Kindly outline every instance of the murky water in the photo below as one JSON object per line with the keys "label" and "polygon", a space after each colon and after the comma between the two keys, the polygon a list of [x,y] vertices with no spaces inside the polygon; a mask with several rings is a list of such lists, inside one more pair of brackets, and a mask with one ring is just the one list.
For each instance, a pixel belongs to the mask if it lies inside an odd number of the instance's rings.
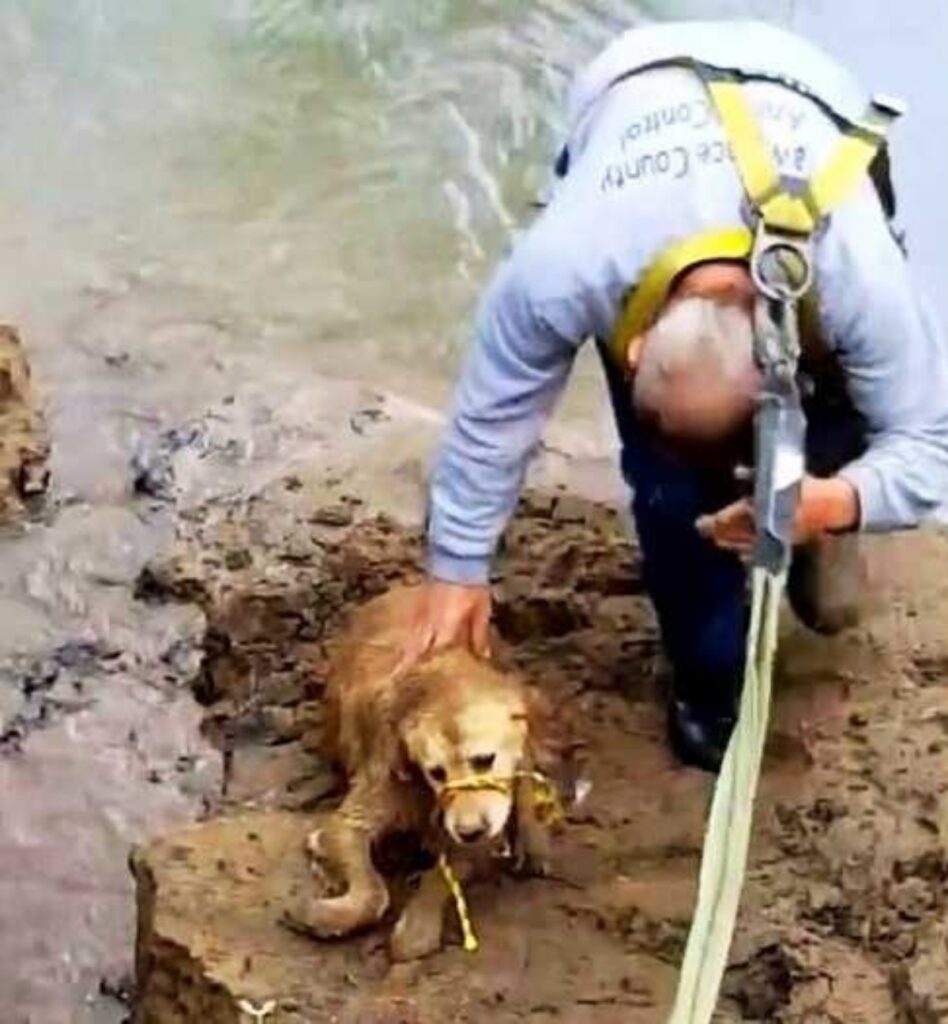
{"label": "murky water", "polygon": [[[466,337],[470,310],[493,263],[529,219],[529,203],[545,183],[569,73],[617,30],[646,17],[758,15],[795,26],[849,60],[875,85],[911,99],[914,114],[895,138],[896,174],[918,270],[948,321],[944,281],[948,210],[937,189],[948,174],[948,150],[940,133],[948,115],[942,60],[948,40],[948,7],[939,0],[908,0],[895,9],[883,0],[690,0],[632,5],[621,0],[171,0],[5,0],[0,15],[0,211],[5,239],[0,261],[0,316],[22,326],[47,393],[55,442],[56,515],[0,549],[0,655],[42,657],[80,642],[127,658],[121,673],[94,663],[87,680],[91,701],[28,741],[20,761],[0,764],[0,930],[27,914],[35,920],[0,957],[0,1018],[47,1024],[84,1019],[78,1007],[129,944],[124,852],[132,837],[195,809],[194,794],[148,782],[149,766],[126,741],[144,714],[163,737],[165,763],[200,752],[185,699],[149,685],[191,624],[155,622],[130,600],[130,580],[171,529],[168,517],[128,503],[128,457],[142,439],[223,406],[239,409],[246,451],[261,422],[306,399],[307,377],[327,374],[354,378],[436,408],[442,405]],[[557,428],[575,452],[607,456],[610,435],[594,368],[583,365]],[[86,892],[102,913],[73,913]],[[300,427],[287,444],[314,444]],[[88,855],[67,856],[70,836]]]}

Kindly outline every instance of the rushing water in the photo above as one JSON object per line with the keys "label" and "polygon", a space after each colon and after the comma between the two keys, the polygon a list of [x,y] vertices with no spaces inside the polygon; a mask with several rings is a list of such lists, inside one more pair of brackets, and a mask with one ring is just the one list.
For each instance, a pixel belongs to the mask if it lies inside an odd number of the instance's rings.
{"label": "rushing water", "polygon": [[[257,374],[264,365],[360,378],[435,406],[443,402],[466,337],[471,309],[493,263],[529,219],[529,202],[544,187],[569,73],[616,31],[648,17],[757,15],[799,28],[851,62],[873,86],[909,98],[914,112],[895,138],[896,175],[918,272],[948,321],[944,281],[948,210],[939,189],[948,174],[943,56],[948,42],[948,6],[941,0],[860,0],[653,0],[635,5],[617,0],[4,0],[0,13],[0,317],[21,325],[46,388],[54,434],[56,491],[70,512],[0,550],[0,654],[119,637],[143,665],[153,662],[156,625],[138,617],[126,586],[161,534],[127,511],[127,461],[142,424],[164,424],[205,407],[233,385],[244,357]],[[189,801],[145,795],[118,740],[145,716],[172,731],[171,761],[193,742],[178,705],[149,693],[119,695],[112,681],[96,707],[45,733],[0,780],[1,926],[36,912],[41,927],[6,945],[0,973],[0,1019],[47,1024],[79,1020],[83,994],[127,941],[125,846],[151,822],[191,813]],[[606,438],[594,369],[582,366],[565,417],[580,436],[592,416],[597,437]],[[225,374],[210,353],[224,349],[238,361]],[[70,916],[88,890],[100,911]],[[56,858],[72,837],[89,856]],[[103,561],[126,591],[101,585]],[[127,364],[139,368],[131,379],[114,370]]]}
{"label": "rushing water", "polygon": [[[424,354],[424,387],[444,382],[466,337],[467,315],[493,261],[529,217],[527,203],[544,184],[568,74],[616,30],[638,21],[644,13],[623,0],[242,0],[135,2],[119,0],[7,0],[0,16],[1,106],[5,247],[0,299],[6,314],[37,326],[37,344],[62,345],[58,324],[79,291],[141,281],[213,293],[219,315],[240,323],[247,344],[304,346],[318,369],[357,366],[390,382],[396,366],[418,387],[418,354]],[[948,167],[940,129],[948,112],[938,61],[948,34],[948,8],[938,0],[909,0],[896,10],[882,0],[843,5],[829,0],[653,0],[644,15],[731,14],[745,11],[799,27],[852,61],[871,83],[912,98],[916,110],[896,142],[907,212],[929,285],[935,288],[948,215],[934,188]]]}

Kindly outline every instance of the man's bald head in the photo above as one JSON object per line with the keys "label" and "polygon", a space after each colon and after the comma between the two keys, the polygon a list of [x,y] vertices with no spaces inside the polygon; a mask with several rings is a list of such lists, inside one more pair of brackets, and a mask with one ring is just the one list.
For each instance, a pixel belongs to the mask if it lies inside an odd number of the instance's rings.
{"label": "man's bald head", "polygon": [[730,446],[752,419],[761,379],[753,355],[753,329],[751,305],[732,296],[683,295],[676,296],[641,340],[634,367],[633,398],[638,417],[664,440],[678,448],[701,450]]}

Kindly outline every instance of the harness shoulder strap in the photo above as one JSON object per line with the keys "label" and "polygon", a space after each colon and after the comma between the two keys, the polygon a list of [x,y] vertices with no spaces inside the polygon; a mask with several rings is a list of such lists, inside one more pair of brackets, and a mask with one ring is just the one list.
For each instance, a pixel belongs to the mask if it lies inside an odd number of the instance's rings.
{"label": "harness shoulder strap", "polygon": [[875,98],[862,121],[844,128],[839,142],[827,161],[808,182],[785,178],[781,175],[740,82],[732,77],[697,64],[695,71],[704,83],[728,138],[746,195],[756,213],[770,230],[809,237],[829,214],[848,197],[867,173],[872,162],[885,142],[887,129],[902,111],[894,101]]}
{"label": "harness shoulder strap", "polygon": [[813,175],[809,184],[809,192],[813,204],[821,216],[825,216],[844,201],[866,174],[885,142],[888,129],[903,111],[890,101],[876,98],[872,103],[864,121],[844,134],[827,163]]}

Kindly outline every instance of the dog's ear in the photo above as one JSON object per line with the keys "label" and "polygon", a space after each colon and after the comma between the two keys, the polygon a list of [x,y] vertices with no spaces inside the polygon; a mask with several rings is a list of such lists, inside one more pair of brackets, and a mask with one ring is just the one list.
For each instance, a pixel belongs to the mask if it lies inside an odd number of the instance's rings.
{"label": "dog's ear", "polygon": [[398,782],[407,783],[414,781],[417,777],[417,770],[409,756],[407,747],[403,738],[398,737],[396,755],[392,767],[391,774]]}
{"label": "dog's ear", "polygon": [[567,805],[571,805],[579,799],[579,791],[586,765],[586,745],[575,733],[563,711],[555,707],[548,697],[535,687],[529,687],[527,691],[527,712],[528,730],[526,767],[540,772],[556,784],[562,798]]}
{"label": "dog's ear", "polygon": [[570,741],[566,730],[556,714],[552,703],[547,696],[535,687],[528,687],[526,691],[527,744],[526,751],[530,766],[546,774],[555,774],[560,767],[570,747]]}

